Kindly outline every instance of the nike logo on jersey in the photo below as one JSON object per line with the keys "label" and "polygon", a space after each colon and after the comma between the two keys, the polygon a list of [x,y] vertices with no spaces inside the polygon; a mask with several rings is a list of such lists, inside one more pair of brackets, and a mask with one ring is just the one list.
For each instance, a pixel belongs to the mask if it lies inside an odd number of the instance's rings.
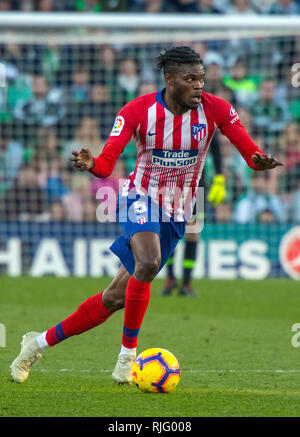
{"label": "nike logo on jersey", "polygon": [[151,133],[149,130],[148,135],[148,136],[152,136],[157,134],[161,132],[161,131]]}

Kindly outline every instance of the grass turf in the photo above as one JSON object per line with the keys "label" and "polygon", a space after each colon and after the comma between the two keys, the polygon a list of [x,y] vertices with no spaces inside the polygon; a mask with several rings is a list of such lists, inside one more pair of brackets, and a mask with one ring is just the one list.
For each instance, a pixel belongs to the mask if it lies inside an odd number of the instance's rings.
{"label": "grass turf", "polygon": [[299,308],[300,302],[299,283],[282,279],[259,281],[221,281],[203,280],[194,282],[195,288],[200,292],[198,298],[173,297],[160,297],[159,293],[162,282],[157,280],[153,282],[151,301],[139,336],[139,351],[152,347],[163,347],[173,352],[179,360],[182,372],[181,380],[175,391],[167,395],[142,393],[134,386],[117,386],[110,377],[119,351],[123,318],[123,311],[116,312],[105,324],[79,336],[71,338],[45,352],[41,361],[34,367],[28,380],[20,385],[12,382],[9,373],[9,365],[19,352],[21,336],[31,330],[42,331],[54,325],[73,312],[85,298],[108,286],[110,278],[16,278],[0,277],[0,322],[6,325],[6,348],[0,348],[0,416],[29,416],[148,417],[257,416],[300,416],[300,350],[291,346],[292,325],[300,320]]}

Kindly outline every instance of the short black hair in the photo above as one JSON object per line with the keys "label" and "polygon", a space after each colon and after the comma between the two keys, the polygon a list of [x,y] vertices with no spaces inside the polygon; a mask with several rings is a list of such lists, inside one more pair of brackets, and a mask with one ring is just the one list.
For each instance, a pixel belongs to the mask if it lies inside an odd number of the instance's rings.
{"label": "short black hair", "polygon": [[203,62],[199,54],[189,47],[187,46],[176,46],[178,47],[173,47],[160,54],[157,59],[157,66],[159,70],[163,70],[163,74],[168,73],[172,74],[174,71],[174,67],[181,65],[188,64],[186,65],[193,64],[199,64],[203,65]]}

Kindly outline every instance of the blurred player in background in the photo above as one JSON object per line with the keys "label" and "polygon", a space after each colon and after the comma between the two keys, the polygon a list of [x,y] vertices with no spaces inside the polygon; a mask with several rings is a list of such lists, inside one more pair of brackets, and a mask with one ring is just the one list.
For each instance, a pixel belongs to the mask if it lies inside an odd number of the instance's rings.
{"label": "blurred player in background", "polygon": [[[199,228],[199,224],[204,218],[204,213],[194,211],[196,219],[189,223],[189,229],[193,226],[192,232],[185,232],[185,239],[184,254],[182,263],[183,271],[182,283],[179,289],[179,295],[184,296],[195,297],[196,293],[191,283],[193,270],[195,266],[197,255],[197,248],[199,241],[200,233]],[[215,172],[215,176],[211,187],[208,194],[207,199],[214,207],[218,206],[226,197],[225,178],[222,174],[222,158],[218,142],[215,135],[211,141],[210,150],[213,157]],[[174,289],[178,288],[177,280],[174,271],[174,261],[175,253],[174,251],[166,263],[167,269],[167,279],[161,293],[162,296],[170,296]],[[206,189],[205,182],[205,167],[199,182],[199,187],[204,187],[204,201],[206,201],[206,197],[205,193]]]}
{"label": "blurred player in background", "polygon": [[27,379],[32,365],[39,360],[45,350],[74,335],[80,334],[105,322],[115,311],[125,307],[121,350],[112,377],[117,383],[130,383],[132,379],[132,365],[135,358],[139,332],[149,303],[151,283],[173,252],[179,240],[184,236],[186,223],[191,217],[196,200],[197,190],[210,142],[217,126],[226,135],[239,151],[249,166],[255,170],[272,169],[282,164],[259,149],[241,123],[237,114],[227,101],[203,91],[205,74],[203,64],[199,55],[189,47],[174,47],[159,56],[158,67],[163,70],[166,86],[163,90],[134,99],[122,108],[118,115],[105,147],[99,157],[94,158],[89,150],[85,148],[73,152],[73,164],[79,171],[88,171],[101,178],[108,177],[112,172],[118,158],[133,135],[137,145],[137,160],[134,172],[129,176],[120,193],[117,204],[118,219],[125,233],[114,242],[110,249],[121,259],[122,266],[108,288],[92,296],[82,303],[73,314],[44,332],[30,332],[24,335],[19,356],[11,363],[11,374],[15,382],[21,383]]}

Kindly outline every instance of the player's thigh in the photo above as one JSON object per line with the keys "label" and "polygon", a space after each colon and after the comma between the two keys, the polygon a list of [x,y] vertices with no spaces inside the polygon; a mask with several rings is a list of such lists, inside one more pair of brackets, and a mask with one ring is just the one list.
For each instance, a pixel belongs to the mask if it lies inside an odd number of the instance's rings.
{"label": "player's thigh", "polygon": [[130,245],[134,256],[135,262],[135,273],[139,270],[148,271],[151,277],[151,272],[156,273],[159,268],[161,261],[161,251],[160,238],[158,234],[154,232],[148,231],[139,232],[131,236],[130,241]]}
{"label": "player's thigh", "polygon": [[115,311],[124,307],[125,303],[125,294],[128,282],[131,276],[124,266],[122,265],[119,271],[116,276],[112,281],[108,288],[103,291],[102,299],[105,306],[109,311]]}

